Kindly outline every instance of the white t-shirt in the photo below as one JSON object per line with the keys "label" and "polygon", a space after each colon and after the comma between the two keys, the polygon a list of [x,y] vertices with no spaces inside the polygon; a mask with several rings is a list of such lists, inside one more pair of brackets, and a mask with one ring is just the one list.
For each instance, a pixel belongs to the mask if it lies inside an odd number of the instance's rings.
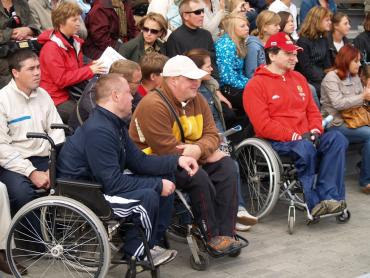
{"label": "white t-shirt", "polygon": [[298,40],[297,27],[297,8],[295,4],[291,3],[289,7],[286,5],[280,0],[276,0],[269,6],[268,10],[272,11],[276,13],[280,12],[281,11],[285,11],[291,13],[293,17],[294,25],[294,31],[292,34],[292,36],[294,40]]}
{"label": "white t-shirt", "polygon": [[337,43],[338,42],[333,41],[333,43],[338,53],[339,51],[344,45],[344,41],[342,39],[341,42]]}

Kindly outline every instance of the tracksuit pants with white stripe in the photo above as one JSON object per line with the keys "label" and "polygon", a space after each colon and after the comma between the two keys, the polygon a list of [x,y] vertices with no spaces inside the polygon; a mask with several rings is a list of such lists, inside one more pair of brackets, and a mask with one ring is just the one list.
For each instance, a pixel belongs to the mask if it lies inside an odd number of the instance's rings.
{"label": "tracksuit pants with white stripe", "polygon": [[[116,216],[122,218],[126,218],[127,221],[133,222],[143,227],[145,234],[147,240],[150,248],[159,243],[163,236],[165,231],[170,223],[173,205],[173,194],[168,197],[161,197],[160,194],[153,189],[149,188],[145,188],[113,196],[109,196],[105,195],[106,200],[109,202]],[[139,259],[143,259],[146,255],[144,252],[144,246],[138,230],[135,226],[125,231],[125,235],[123,250],[126,258],[133,256]]]}

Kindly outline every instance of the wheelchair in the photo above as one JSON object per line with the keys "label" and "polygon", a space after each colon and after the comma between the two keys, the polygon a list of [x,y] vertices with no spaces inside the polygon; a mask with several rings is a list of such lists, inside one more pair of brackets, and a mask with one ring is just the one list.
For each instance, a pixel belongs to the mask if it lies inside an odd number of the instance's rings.
{"label": "wheelchair", "polygon": [[[27,138],[36,138],[48,140],[51,146],[49,159],[50,189],[49,196],[45,190],[37,192],[45,196],[34,200],[21,208],[12,219],[8,234],[6,250],[7,259],[12,272],[17,277],[23,277],[17,266],[15,259],[27,269],[29,277],[52,277],[64,275],[66,277],[94,277],[101,278],[105,277],[110,267],[121,264],[128,264],[128,269],[124,277],[129,278],[136,277],[137,272],[149,270],[152,277],[160,277],[159,267],[154,265],[145,233],[142,227],[129,221],[129,219],[119,219],[115,218],[112,210],[102,193],[102,185],[90,182],[75,181],[56,179],[56,161],[57,153],[61,146],[56,146],[53,141],[47,134],[39,133],[27,133]],[[139,261],[134,257],[126,260],[122,259],[122,254],[118,252],[123,244],[121,236],[128,227],[137,227],[142,240],[147,260]],[[64,124],[53,124],[51,128],[69,128]]]}
{"label": "wheelchair", "polygon": [[289,204],[288,213],[288,230],[289,234],[293,234],[296,218],[296,209],[306,212],[307,218],[307,225],[318,222],[320,219],[328,217],[335,216],[338,223],[347,223],[351,215],[348,209],[332,214],[328,214],[317,217],[312,216],[305,202],[302,187],[297,177],[294,163],[290,157],[280,156],[276,153],[267,141],[259,138],[252,137],[244,140],[235,146],[234,151],[234,155],[239,164],[242,186],[241,186],[243,197],[246,201],[248,212],[261,219],[269,215],[279,200]]}
{"label": "wheelchair", "polygon": [[[188,245],[191,253],[190,258],[190,265],[194,270],[203,271],[209,267],[210,256],[216,258],[227,256],[232,257],[238,257],[241,253],[242,248],[246,247],[250,244],[247,239],[237,234],[235,236],[236,240],[240,241],[241,246],[230,250],[221,254],[216,252],[207,245],[207,241],[205,229],[200,225],[195,224],[194,216],[191,209],[190,200],[187,194],[177,189],[175,191],[176,195],[175,200],[175,211],[170,226],[168,227],[167,234],[168,238],[172,239],[178,242],[183,243]],[[241,130],[241,126],[236,126],[219,135],[224,138]],[[231,151],[230,147],[227,145],[220,145],[222,150],[227,153]]]}

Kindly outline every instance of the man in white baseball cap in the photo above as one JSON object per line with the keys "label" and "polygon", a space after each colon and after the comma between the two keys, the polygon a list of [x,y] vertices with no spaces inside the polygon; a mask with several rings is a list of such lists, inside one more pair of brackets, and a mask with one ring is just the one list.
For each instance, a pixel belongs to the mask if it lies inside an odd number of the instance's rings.
{"label": "man in white baseball cap", "polygon": [[163,69],[163,82],[160,89],[156,89],[155,93],[149,94],[142,99],[132,117],[130,128],[130,136],[133,140],[145,153],[158,155],[171,154],[187,155],[195,158],[202,167],[192,178],[188,177],[185,172],[179,169],[176,173],[176,187],[189,192],[192,208],[196,223],[206,231],[208,246],[216,252],[221,254],[240,247],[239,241],[235,240],[235,226],[237,210],[237,170],[235,164],[229,156],[219,150],[220,141],[210,108],[203,96],[198,93],[202,77],[207,76],[207,72],[199,69],[191,59],[185,56],[177,55],[167,61]]}

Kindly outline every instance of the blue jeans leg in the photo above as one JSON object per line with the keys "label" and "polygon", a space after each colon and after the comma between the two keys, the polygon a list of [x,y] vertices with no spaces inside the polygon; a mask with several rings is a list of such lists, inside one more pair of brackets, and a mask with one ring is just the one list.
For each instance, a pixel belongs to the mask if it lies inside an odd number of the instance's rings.
{"label": "blue jeans leg", "polygon": [[340,131],[344,135],[350,143],[359,143],[363,144],[362,149],[361,169],[360,174],[359,182],[360,186],[365,186],[370,184],[370,126],[365,126],[358,128],[352,129],[354,128],[349,128],[344,124],[337,127],[333,127],[329,129]]}
{"label": "blue jeans leg", "polygon": [[317,192],[314,186],[315,174],[316,167],[317,163],[316,154],[316,150],[312,143],[306,140],[297,140],[299,141],[285,142],[271,142],[273,149],[280,155],[290,156],[294,161],[297,172],[298,177],[303,187],[304,194],[307,205],[309,210],[312,210],[313,207],[321,201]]}
{"label": "blue jeans leg", "polygon": [[348,146],[348,140],[339,132],[335,130],[324,133],[320,138],[320,144],[317,151],[317,155],[319,163],[319,167],[316,185],[317,191],[321,200],[328,200],[332,199],[337,200],[344,200],[345,198],[344,173],[345,175],[345,164],[346,150]]}

